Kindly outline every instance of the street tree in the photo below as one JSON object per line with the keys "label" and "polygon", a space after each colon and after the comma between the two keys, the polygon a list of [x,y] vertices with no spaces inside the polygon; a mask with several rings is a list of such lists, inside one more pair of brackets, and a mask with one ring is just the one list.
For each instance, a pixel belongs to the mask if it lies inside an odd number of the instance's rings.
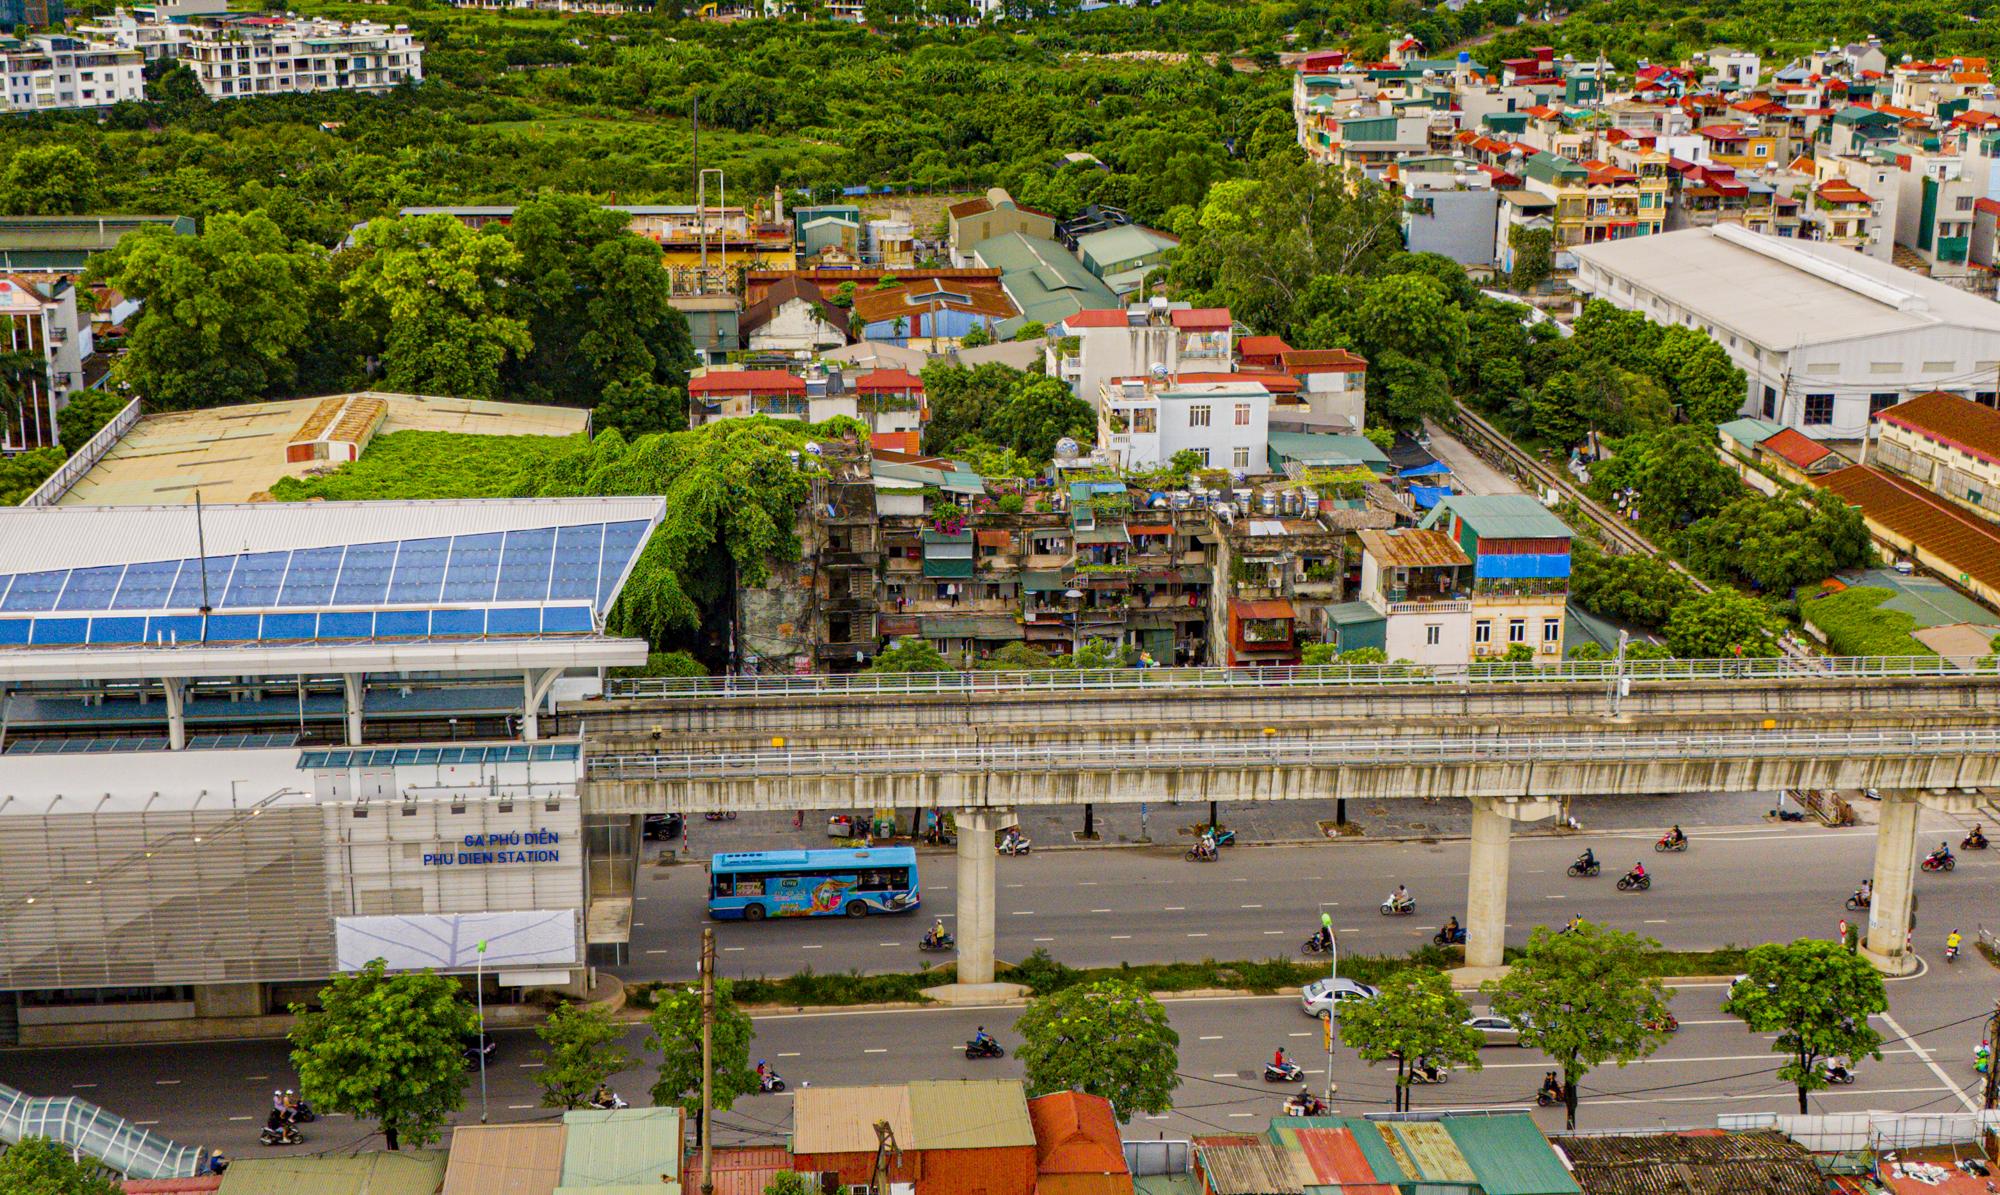
{"label": "street tree", "polygon": [[1341,1041],[1365,1062],[1395,1062],[1395,1109],[1408,1111],[1414,1067],[1421,1062],[1480,1070],[1481,1033],[1463,1024],[1471,1012],[1463,999],[1452,989],[1448,977],[1434,969],[1412,967],[1394,973],[1381,984],[1378,996],[1370,1000],[1349,1002],[1341,1008],[1338,1022]]}
{"label": "street tree", "polygon": [[73,1159],[68,1148],[48,1138],[28,1137],[0,1153],[0,1190],[13,1195],[121,1195],[122,1185],[104,1176],[95,1166]]}
{"label": "street tree", "polygon": [[373,220],[354,235],[360,261],[341,282],[348,316],[375,332],[389,388],[411,392],[472,398],[493,398],[499,392],[502,365],[527,353],[533,344],[526,322],[506,313],[509,286],[520,267],[521,255],[507,236],[471,230],[450,215],[437,214]]}
{"label": "street tree", "polygon": [[1107,1098],[1121,1123],[1128,1123],[1135,1113],[1162,1114],[1172,1107],[1172,1092],[1178,1084],[1178,1037],[1160,1003],[1140,987],[1117,979],[1064,988],[1032,1000],[1015,1026],[1023,1040],[1016,1053],[1024,1068],[1030,1096],[1070,1089]]}
{"label": "street tree", "polygon": [[1087,444],[1095,435],[1096,415],[1090,404],[1076,397],[1066,384],[1057,379],[1023,374],[990,418],[987,430],[990,438],[1010,448],[1039,467],[1052,459],[1057,441],[1069,436]]}
{"label": "street tree", "polygon": [[817,1183],[808,1180],[805,1176],[790,1170],[781,1170],[774,1174],[764,1189],[763,1195],[819,1195],[821,1189]]}
{"label": "street tree", "polygon": [[1869,962],[1834,941],[1801,938],[1789,944],[1769,943],[1755,947],[1748,953],[1744,978],[1735,984],[1724,1004],[1725,1010],[1742,1018],[1752,1032],[1776,1034],[1770,1049],[1787,1057],[1777,1076],[1797,1087],[1800,1115],[1808,1114],[1808,1093],[1828,1088],[1827,1064],[1836,1059],[1880,1058],[1882,1038],[1869,1024],[1868,1018],[1887,1010],[1886,989],[1882,976]]}
{"label": "street tree", "polygon": [[926,673],[953,671],[951,666],[930,640],[915,636],[896,639],[888,648],[883,649],[865,671],[875,673],[921,672]]}
{"label": "street tree", "polygon": [[[680,1105],[689,1115],[698,1115],[702,1101],[702,993],[699,983],[676,988],[662,997],[646,1020],[650,1031],[644,1047],[659,1054],[658,1078],[650,1091],[655,1106]],[[715,1112],[729,1111],[737,1097],[757,1090],[759,1081],[748,1056],[755,1031],[752,1020],[735,1004],[731,980],[714,979],[712,1044],[712,1098]]]}
{"label": "street tree", "polygon": [[1601,499],[1628,488],[1636,492],[1641,521],[1650,528],[1677,530],[1722,508],[1742,493],[1742,481],[1716,457],[1712,427],[1682,424],[1624,437],[1613,445],[1614,456],[1592,467],[1592,489]]}
{"label": "street tree", "polygon": [[318,247],[294,245],[263,212],[211,215],[199,236],[178,236],[154,226],[124,235],[117,247],[93,260],[85,279],[102,282],[142,304],[127,339],[127,351],[114,366],[114,377],[145,397],[149,408],[170,410],[242,402],[289,390],[298,379],[296,349],[311,339],[317,310],[310,297],[329,267]]}
{"label": "street tree", "polygon": [[1558,1064],[1564,1085],[1566,1128],[1575,1130],[1580,1079],[1607,1061],[1621,1067],[1650,1056],[1667,1038],[1663,1023],[1671,993],[1644,969],[1645,959],[1659,947],[1655,940],[1583,921],[1563,934],[1538,926],[1506,976],[1482,984],[1493,1013],[1507,1018],[1516,1028],[1522,1045],[1541,1051]]}
{"label": "street tree", "polygon": [[575,1109],[587,1104],[599,1085],[631,1064],[631,1056],[619,1043],[625,1031],[603,1008],[560,1004],[535,1031],[546,1048],[535,1051],[534,1056],[540,1067],[535,1077],[543,1090],[542,1103],[545,1107]]}
{"label": "street tree", "polygon": [[421,1147],[436,1141],[446,1120],[463,1106],[466,1071],[464,1041],[479,1031],[479,1019],[455,980],[428,971],[388,974],[384,961],[378,958],[359,971],[337,977],[320,991],[318,1011],[294,1003],[291,1058],[304,1098],[324,1111],[345,1113],[377,1125],[391,1151],[406,1141]]}
{"label": "street tree", "polygon": [[1665,327],[1652,351],[1655,374],[1664,382],[1686,421],[1697,424],[1719,424],[1733,417],[1748,386],[1745,372],[1730,361],[1726,351],[1710,336],[1694,328],[1676,325]]}
{"label": "street tree", "polygon": [[48,216],[77,214],[89,210],[99,193],[97,164],[71,144],[53,143],[22,148],[9,159],[4,174],[0,174],[0,211],[8,215]]}
{"label": "street tree", "polygon": [[1689,597],[1674,606],[1663,629],[1668,645],[1675,657],[1701,659],[1774,657],[1780,652],[1770,635],[1773,620],[1759,601],[1726,586]]}

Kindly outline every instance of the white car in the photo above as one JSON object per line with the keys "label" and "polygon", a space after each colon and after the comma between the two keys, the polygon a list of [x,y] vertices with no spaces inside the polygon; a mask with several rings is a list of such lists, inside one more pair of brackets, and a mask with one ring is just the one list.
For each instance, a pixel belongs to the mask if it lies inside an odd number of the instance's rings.
{"label": "white car", "polygon": [[1338,1004],[1351,1001],[1373,999],[1378,993],[1377,988],[1346,978],[1336,977],[1312,981],[1302,988],[1301,997],[1302,1009],[1307,1015],[1318,1018],[1335,1011]]}
{"label": "white car", "polygon": [[1518,1030],[1508,1018],[1491,1013],[1475,1014],[1463,1022],[1464,1026],[1478,1031],[1483,1037],[1483,1045],[1494,1046],[1499,1045],[1516,1046],[1520,1044]]}

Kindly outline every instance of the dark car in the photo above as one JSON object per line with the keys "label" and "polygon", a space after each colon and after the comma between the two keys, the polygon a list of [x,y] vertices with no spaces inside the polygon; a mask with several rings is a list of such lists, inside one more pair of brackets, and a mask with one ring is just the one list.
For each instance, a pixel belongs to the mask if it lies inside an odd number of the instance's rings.
{"label": "dark car", "polygon": [[664,839],[669,840],[679,838],[683,829],[683,815],[679,813],[652,813],[643,815],[642,832],[646,840]]}

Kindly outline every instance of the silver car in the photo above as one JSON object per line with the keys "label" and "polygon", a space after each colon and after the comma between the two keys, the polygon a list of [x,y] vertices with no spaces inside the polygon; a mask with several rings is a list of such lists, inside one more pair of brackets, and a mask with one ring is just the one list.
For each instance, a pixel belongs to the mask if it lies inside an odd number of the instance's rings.
{"label": "silver car", "polygon": [[1338,1004],[1351,1001],[1372,999],[1379,993],[1374,987],[1343,977],[1316,980],[1303,986],[1301,993],[1302,1011],[1317,1019],[1330,1012],[1336,1012]]}
{"label": "silver car", "polygon": [[1484,1046],[1520,1046],[1519,1034],[1515,1025],[1506,1017],[1490,1013],[1473,1015],[1463,1022],[1464,1026],[1478,1031],[1482,1036]]}

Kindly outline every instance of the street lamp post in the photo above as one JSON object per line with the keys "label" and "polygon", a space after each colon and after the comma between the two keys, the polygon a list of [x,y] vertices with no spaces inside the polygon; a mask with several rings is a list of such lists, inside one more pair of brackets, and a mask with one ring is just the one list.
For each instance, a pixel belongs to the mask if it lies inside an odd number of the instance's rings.
{"label": "street lamp post", "polygon": [[487,945],[484,939],[476,944],[476,997],[479,1024],[476,1048],[479,1058],[481,1097],[481,1124],[487,1123],[488,1111],[486,1052],[487,1043],[483,1010],[483,963]]}

